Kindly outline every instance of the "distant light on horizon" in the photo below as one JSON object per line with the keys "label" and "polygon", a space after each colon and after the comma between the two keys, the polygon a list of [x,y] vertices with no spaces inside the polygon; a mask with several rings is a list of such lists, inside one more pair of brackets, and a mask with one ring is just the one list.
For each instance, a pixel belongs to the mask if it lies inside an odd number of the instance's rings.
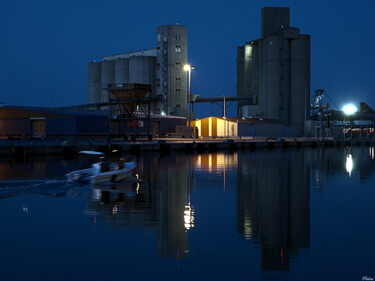
{"label": "distant light on horizon", "polygon": [[357,107],[355,105],[351,104],[346,104],[348,105],[344,105],[342,109],[345,114],[348,115],[352,115],[357,111]]}

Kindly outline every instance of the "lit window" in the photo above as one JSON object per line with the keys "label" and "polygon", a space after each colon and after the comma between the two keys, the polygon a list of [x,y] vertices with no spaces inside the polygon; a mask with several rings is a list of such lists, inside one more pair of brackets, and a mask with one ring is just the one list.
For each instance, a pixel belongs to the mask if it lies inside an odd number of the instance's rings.
{"label": "lit window", "polygon": [[181,51],[181,47],[180,46],[176,46],[175,52],[176,51],[178,53],[182,52]]}

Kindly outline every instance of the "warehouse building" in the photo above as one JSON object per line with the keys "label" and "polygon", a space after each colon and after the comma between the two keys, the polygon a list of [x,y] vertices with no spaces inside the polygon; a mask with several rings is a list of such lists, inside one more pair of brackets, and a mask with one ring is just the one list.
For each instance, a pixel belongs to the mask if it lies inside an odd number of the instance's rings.
{"label": "warehouse building", "polygon": [[278,120],[285,123],[297,125],[297,135],[304,135],[304,124],[309,115],[310,89],[310,35],[302,34],[298,28],[290,26],[290,8],[282,7],[267,7],[262,8],[261,31],[262,35],[260,39],[253,40],[237,48],[237,97],[252,97],[252,104],[238,102],[238,117],[252,117]]}
{"label": "warehouse building", "polygon": [[93,112],[85,111],[75,112],[57,108],[28,107],[18,106],[0,106],[0,138],[4,139],[13,138],[35,138],[39,139],[67,137],[82,138],[137,137],[148,135],[154,137],[163,137],[175,134],[183,134],[186,127],[186,118],[175,116],[152,115],[150,119],[143,121],[130,121],[126,122],[120,119],[110,119],[108,112],[100,111]]}
{"label": "warehouse building", "polygon": [[187,73],[183,68],[187,63],[187,27],[178,25],[157,26],[156,43],[156,48],[146,50],[106,56],[102,58],[102,62],[93,62],[89,63],[88,68],[89,75],[88,80],[88,95],[89,103],[105,103],[110,101],[110,93],[107,88],[109,84],[139,84],[150,85],[151,89],[149,94],[155,102],[152,103],[151,114],[163,115],[187,116]]}
{"label": "warehouse building", "polygon": [[101,112],[89,113],[91,112],[73,112],[65,111],[53,108],[10,106],[0,106],[0,138],[36,138],[59,137],[73,136],[78,137],[86,137],[105,136],[110,133],[110,124],[108,115]]}
{"label": "warehouse building", "polygon": [[203,137],[235,138],[240,137],[266,137],[270,138],[287,137],[292,137],[296,135],[297,128],[295,125],[287,124],[283,122],[275,120],[252,119],[238,118],[207,117],[202,119],[193,121],[193,126],[196,126],[196,137]]}

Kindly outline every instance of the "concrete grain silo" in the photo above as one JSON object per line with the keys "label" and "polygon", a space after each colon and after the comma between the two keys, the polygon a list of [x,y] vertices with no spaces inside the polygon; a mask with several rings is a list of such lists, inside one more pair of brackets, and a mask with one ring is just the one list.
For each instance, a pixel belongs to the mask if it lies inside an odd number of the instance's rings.
{"label": "concrete grain silo", "polygon": [[262,9],[262,38],[247,43],[243,46],[237,48],[237,97],[252,97],[254,102],[250,104],[238,103],[238,117],[254,117],[279,120],[287,124],[292,124],[298,126],[298,135],[304,135],[304,125],[309,107],[310,85],[310,36],[301,34],[298,28],[290,27],[290,8],[268,7]]}
{"label": "concrete grain silo", "polygon": [[129,83],[147,84],[151,85],[152,93],[155,93],[155,57],[149,56],[134,56],[130,58],[129,59]]}
{"label": "concrete grain silo", "polygon": [[101,102],[101,92],[102,94],[101,85],[101,63],[99,62],[91,62],[90,64],[89,62],[88,73],[88,95],[89,103],[97,103]]}
{"label": "concrete grain silo", "polygon": [[120,58],[115,60],[115,83],[129,83],[129,58]]}
{"label": "concrete grain silo", "polygon": [[101,102],[108,102],[109,98],[108,99],[109,92],[104,89],[108,87],[108,84],[112,84],[115,83],[115,61],[104,60],[101,64],[102,64],[101,71],[101,77],[102,89]]}
{"label": "concrete grain silo", "polygon": [[[291,123],[298,123],[298,120],[305,120],[309,117],[310,99],[310,35],[301,35],[299,40],[291,40],[291,77]],[[300,124],[300,130],[304,129],[303,128],[303,124]]]}
{"label": "concrete grain silo", "polygon": [[[151,93],[154,98],[151,105],[151,112],[155,114],[166,115],[187,116],[187,73],[184,69],[184,65],[187,64],[187,27],[179,25],[166,25],[157,27],[157,39],[156,48],[104,56],[101,62],[94,71],[94,66],[89,65],[89,102],[104,102],[108,101],[108,91],[104,89],[110,84],[142,84],[151,86]],[[93,82],[100,80],[100,95],[98,85]],[[100,71],[100,79],[97,79],[98,75],[98,71]]]}

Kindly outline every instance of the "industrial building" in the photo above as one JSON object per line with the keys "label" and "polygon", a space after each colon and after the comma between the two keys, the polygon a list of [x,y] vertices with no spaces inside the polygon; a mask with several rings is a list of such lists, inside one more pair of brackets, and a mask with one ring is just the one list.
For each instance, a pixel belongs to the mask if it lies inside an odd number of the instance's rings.
{"label": "industrial building", "polygon": [[64,137],[68,136],[81,137],[97,137],[110,135],[110,124],[108,114],[101,112],[74,112],[56,109],[57,108],[28,107],[14,106],[0,106],[0,138],[39,138],[43,139],[49,137]]}
{"label": "industrial building", "polygon": [[110,119],[108,111],[72,111],[71,109],[61,108],[29,107],[21,106],[0,106],[0,138],[4,139],[15,138],[32,138],[36,139],[73,137],[74,138],[97,138],[120,137],[134,137],[141,136],[164,137],[167,135],[173,134],[186,128],[186,118],[182,117],[172,116],[152,115],[152,117],[143,121],[131,121],[121,124],[123,120],[119,119]]}
{"label": "industrial building", "polygon": [[111,101],[111,93],[108,89],[108,85],[119,84],[141,84],[150,86],[150,92],[147,94],[150,99],[150,108],[151,114],[181,116],[185,117],[188,115],[187,108],[187,73],[184,69],[184,65],[187,64],[187,27],[178,25],[166,25],[157,27],[156,42],[156,48],[152,49],[107,56],[103,57],[101,62],[91,62],[88,66],[88,99],[90,104],[101,103],[107,103]]}
{"label": "industrial building", "polygon": [[196,129],[195,135],[198,137],[218,137],[222,138],[253,137],[266,137],[270,138],[287,137],[295,136],[297,132],[297,128],[295,125],[287,124],[283,122],[275,120],[248,119],[242,118],[232,118],[210,117],[209,117],[193,121],[193,125]]}
{"label": "industrial building", "polygon": [[251,97],[253,102],[238,101],[238,117],[254,117],[268,119],[273,119],[297,126],[297,135],[304,135],[304,122],[308,119],[310,110],[310,35],[300,33],[298,28],[290,26],[290,8],[284,7],[263,7],[261,18],[261,38],[249,41],[243,46],[237,47],[237,97]]}

